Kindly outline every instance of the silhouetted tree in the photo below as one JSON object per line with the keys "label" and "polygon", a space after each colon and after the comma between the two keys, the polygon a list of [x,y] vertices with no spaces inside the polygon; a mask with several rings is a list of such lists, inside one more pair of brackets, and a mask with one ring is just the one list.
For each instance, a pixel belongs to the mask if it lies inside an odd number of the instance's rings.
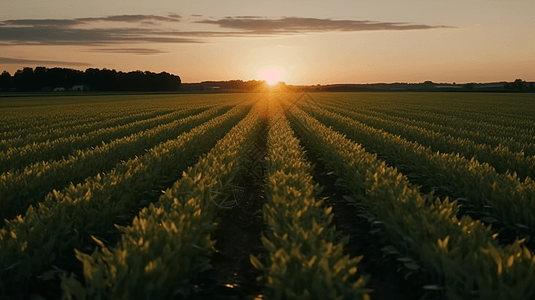
{"label": "silhouetted tree", "polygon": [[49,82],[47,74],[47,68],[45,67],[36,67],[33,72],[33,81],[34,85],[33,90],[35,91],[39,91],[43,90],[45,86],[49,89],[53,88],[49,86]]}
{"label": "silhouetted tree", "polygon": [[12,78],[9,72],[5,71],[3,71],[3,72],[0,76],[0,90],[5,91],[9,91],[12,85]]}
{"label": "silhouetted tree", "polygon": [[33,74],[33,69],[29,67],[26,67],[22,69],[24,70],[17,70],[13,77],[14,88],[15,87],[17,91],[29,92],[30,91],[35,91],[35,82]]}
{"label": "silhouetted tree", "polygon": [[523,83],[522,79],[516,79],[514,82],[515,89],[518,90],[523,90]]}
{"label": "silhouetted tree", "polygon": [[147,71],[119,72],[115,70],[89,68],[85,72],[77,70],[62,68],[56,68],[48,69],[45,67],[36,67],[35,70],[31,68],[23,68],[23,70],[18,70],[12,78],[9,73],[5,72],[0,78],[0,89],[6,90],[13,86],[19,91],[31,92],[34,91],[48,91],[58,87],[70,88],[75,85],[86,85],[90,90],[97,91],[174,91],[179,90],[181,83],[180,77],[165,72],[155,73]]}

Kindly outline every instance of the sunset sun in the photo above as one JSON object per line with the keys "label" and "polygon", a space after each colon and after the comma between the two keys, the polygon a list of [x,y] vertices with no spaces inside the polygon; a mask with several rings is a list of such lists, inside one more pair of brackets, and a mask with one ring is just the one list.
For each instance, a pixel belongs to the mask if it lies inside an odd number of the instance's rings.
{"label": "sunset sun", "polygon": [[277,68],[272,68],[264,70],[260,73],[260,75],[261,80],[267,81],[265,82],[270,85],[274,85],[279,82],[283,79],[283,73]]}

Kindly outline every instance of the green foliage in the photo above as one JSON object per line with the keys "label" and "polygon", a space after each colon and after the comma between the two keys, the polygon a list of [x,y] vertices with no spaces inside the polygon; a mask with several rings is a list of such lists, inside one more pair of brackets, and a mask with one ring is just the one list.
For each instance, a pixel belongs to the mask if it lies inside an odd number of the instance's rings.
{"label": "green foliage", "polygon": [[480,144],[487,144],[493,147],[504,146],[515,152],[523,152],[527,155],[531,156],[535,155],[535,123],[530,116],[535,112],[532,107],[533,97],[529,95],[485,94],[442,94],[410,93],[381,95],[370,93],[373,100],[365,100],[363,94],[342,94],[338,96],[330,94],[315,96],[324,108],[343,108],[351,114],[344,114],[341,110],[337,112],[376,128],[383,129],[377,119],[415,126],[454,137],[471,140]]}
{"label": "green foliage", "polygon": [[[288,116],[302,140],[296,138],[283,114],[274,114],[275,102],[271,106],[263,217],[268,228],[261,237],[267,255],[249,258],[252,265],[263,273],[258,281],[266,287],[269,299],[368,299],[367,278],[357,273],[357,264],[368,257],[351,258],[343,253],[348,237],[340,239],[332,223],[333,213],[317,196],[320,189],[311,179],[312,166],[306,160],[300,142],[305,142],[339,176],[336,185],[347,192],[347,201],[367,209],[367,215],[376,219],[382,235],[392,243],[383,251],[400,255],[407,269],[420,271],[434,279],[449,299],[535,299],[535,255],[519,240],[500,246],[490,226],[460,214],[459,203],[487,214],[480,220],[487,223],[500,222],[535,231],[535,184],[531,178],[534,173],[535,131],[533,95],[447,94],[404,93],[314,94],[325,109],[303,105],[290,111]],[[195,297],[194,280],[210,267],[217,202],[226,196],[240,165],[240,158],[258,136],[266,103],[257,105],[253,111],[241,103],[244,96],[228,95],[159,95],[87,96],[83,101],[66,96],[47,99],[20,98],[0,101],[0,171],[8,171],[0,174],[0,217],[8,217],[0,231],[0,299],[41,298],[30,288],[60,277],[64,299],[161,299]],[[83,279],[53,266],[75,256],[83,267]],[[410,184],[409,179],[437,190],[457,201],[420,194],[419,187]],[[106,239],[117,232],[116,223],[131,225],[119,228],[120,240],[115,246]],[[185,170],[184,175],[153,204],[148,204]],[[187,168],[197,158],[199,163]]]}
{"label": "green foliage", "polygon": [[77,246],[91,234],[97,236],[104,234],[123,215],[137,209],[144,204],[143,193],[154,189],[168,176],[182,169],[204,149],[212,147],[219,135],[229,129],[245,115],[249,108],[245,106],[237,106],[221,116],[212,119],[175,138],[151,148],[146,154],[116,165],[111,172],[88,178],[84,183],[70,186],[62,190],[49,193],[44,201],[40,202],[36,208],[30,206],[25,215],[5,222],[4,228],[0,230],[0,290],[23,288],[30,278],[37,275],[53,261],[55,256],[63,255],[67,251]]}
{"label": "green foliage", "polygon": [[116,139],[108,143],[104,143],[94,148],[76,151],[71,155],[60,160],[45,161],[32,164],[21,170],[14,170],[0,175],[0,219],[11,218],[23,212],[30,205],[35,204],[54,189],[59,189],[69,184],[76,184],[81,182],[86,178],[100,172],[105,172],[115,167],[117,163],[145,153],[145,150],[175,138],[182,133],[209,120],[215,116],[229,109],[229,106],[218,106],[196,115],[190,115],[166,124],[162,124],[151,129],[139,131],[128,136]]}
{"label": "green foliage", "polygon": [[33,163],[41,161],[60,160],[64,157],[77,154],[76,150],[80,150],[99,146],[110,141],[136,134],[173,122],[174,120],[186,118],[193,115],[201,113],[211,107],[201,105],[187,109],[179,110],[150,118],[141,120],[137,119],[126,124],[121,124],[116,126],[100,128],[86,133],[81,133],[77,132],[66,137],[61,137],[51,140],[50,132],[40,133],[48,138],[44,141],[31,143],[20,147],[15,147],[13,141],[9,141],[11,146],[8,150],[0,152],[0,172],[9,171],[13,169],[20,170]]}
{"label": "green foliage", "polygon": [[[494,146],[472,140],[475,137],[467,138],[456,137],[447,133],[434,131],[426,128],[421,125],[408,125],[407,119],[391,120],[385,119],[384,114],[379,117],[370,116],[370,112],[362,113],[356,113],[352,111],[338,107],[330,107],[328,110],[362,123],[374,128],[383,130],[389,133],[400,136],[409,141],[415,142],[427,147],[436,152],[447,153],[458,153],[462,156],[468,159],[474,158],[482,163],[487,163],[503,174],[516,172],[520,178],[524,179],[527,177],[535,178],[535,157],[531,156],[525,156],[523,150],[527,144],[522,144],[520,150],[516,151],[510,151],[507,145],[510,140],[501,140],[500,145]],[[459,132],[450,132],[456,136]]]}
{"label": "green foliage", "polygon": [[[218,142],[206,156],[201,157],[200,161],[184,173],[182,178],[163,194],[157,203],[141,210],[131,226],[120,228],[123,233],[120,241],[116,247],[109,249],[100,243],[100,250],[96,250],[90,255],[77,252],[77,257],[84,265],[85,290],[75,277],[64,277],[62,283],[64,294],[67,299],[169,299],[178,295],[183,297],[191,295],[194,289],[190,282],[201,272],[210,268],[209,255],[213,249],[214,241],[209,239],[214,227],[214,213],[217,208],[215,202],[239,169],[239,158],[253,142],[261,126],[258,110],[253,110]],[[214,119],[208,123],[214,126],[219,125],[220,121]]]}
{"label": "green foliage", "polygon": [[257,268],[264,271],[264,280],[271,292],[270,299],[369,299],[368,290],[364,288],[365,278],[356,276],[357,264],[363,257],[351,258],[343,253],[344,246],[347,242],[347,237],[340,243],[335,243],[335,228],[330,224],[333,217],[332,208],[324,208],[322,202],[315,199],[320,187],[313,184],[311,175],[312,167],[306,160],[303,151],[283,114],[280,120],[278,114],[272,113],[267,141],[268,151],[267,159],[268,169],[266,180],[266,203],[263,210],[265,222],[270,228],[261,239],[268,253],[268,257],[265,266],[251,255],[251,262]]}
{"label": "green foliage", "polygon": [[353,140],[359,142],[369,151],[374,151],[403,168],[405,172],[416,174],[420,176],[422,181],[433,187],[445,187],[453,192],[455,196],[468,199],[472,205],[483,211],[487,206],[491,206],[493,216],[500,220],[510,224],[522,224],[531,228],[535,228],[535,204],[533,200],[535,195],[535,183],[529,176],[525,181],[521,181],[515,173],[498,174],[494,168],[486,163],[481,163],[474,158],[468,159],[454,153],[444,153],[436,152],[415,142],[411,142],[400,136],[391,134],[371,127],[351,119],[323,109],[308,109],[320,121],[339,130]]}
{"label": "green foliage", "polygon": [[[309,141],[312,146],[347,184],[349,190],[358,202],[368,207],[377,217],[384,226],[384,232],[399,250],[411,256],[424,270],[435,274],[439,278],[443,278],[450,299],[530,299],[535,297],[535,287],[531,284],[535,279],[535,256],[518,241],[506,247],[500,247],[491,235],[490,229],[467,217],[457,218],[457,204],[448,200],[432,199],[428,200],[419,193],[418,187],[410,185],[406,178],[395,169],[387,166],[383,161],[378,160],[376,155],[368,153],[359,145],[302,112],[296,109],[292,117],[300,133]],[[340,116],[332,114],[328,121],[340,122],[337,128],[347,132],[357,131],[354,124]],[[391,141],[391,137],[384,134],[376,134],[381,140]],[[372,136],[374,130],[367,128],[367,135]],[[409,149],[414,152],[419,150],[422,146]],[[330,113],[318,111],[318,115],[326,115]]]}

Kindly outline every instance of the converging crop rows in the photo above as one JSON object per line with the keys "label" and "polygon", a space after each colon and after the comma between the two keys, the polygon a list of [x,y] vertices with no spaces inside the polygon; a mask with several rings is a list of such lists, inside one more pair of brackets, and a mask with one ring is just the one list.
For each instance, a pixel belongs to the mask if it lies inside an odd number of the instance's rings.
{"label": "converging crop rows", "polygon": [[[42,97],[42,105],[24,99],[0,110],[0,298],[8,299],[216,299],[535,299],[535,161],[535,97],[527,95],[412,93],[272,93],[72,97],[50,101]],[[224,245],[225,234],[245,234],[244,242],[231,248]],[[357,232],[371,242],[359,243]],[[333,224],[349,224],[344,231]]]}

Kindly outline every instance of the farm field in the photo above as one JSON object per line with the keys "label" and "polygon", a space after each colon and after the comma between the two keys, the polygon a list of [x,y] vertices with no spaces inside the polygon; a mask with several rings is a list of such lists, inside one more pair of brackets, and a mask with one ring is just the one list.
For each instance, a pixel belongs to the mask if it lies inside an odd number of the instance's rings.
{"label": "farm field", "polygon": [[29,97],[0,98],[0,299],[535,299],[535,139],[535,94],[435,93],[267,93]]}

